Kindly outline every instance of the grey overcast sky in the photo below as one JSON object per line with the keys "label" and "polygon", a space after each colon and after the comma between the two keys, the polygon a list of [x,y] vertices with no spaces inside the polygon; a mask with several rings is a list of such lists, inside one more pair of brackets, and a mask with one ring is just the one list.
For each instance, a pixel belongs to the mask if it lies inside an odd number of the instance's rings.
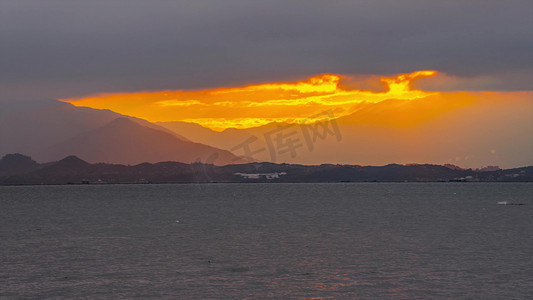
{"label": "grey overcast sky", "polygon": [[501,90],[533,90],[533,0],[364,0],[360,1],[314,0],[263,0],[190,0],[186,1],[132,0],[50,1],[0,0],[0,100],[63,98],[105,92],[168,89],[194,89],[262,82],[299,79],[322,73],[359,74],[390,74],[425,69],[432,69],[463,77],[490,76],[497,79],[486,89]]}

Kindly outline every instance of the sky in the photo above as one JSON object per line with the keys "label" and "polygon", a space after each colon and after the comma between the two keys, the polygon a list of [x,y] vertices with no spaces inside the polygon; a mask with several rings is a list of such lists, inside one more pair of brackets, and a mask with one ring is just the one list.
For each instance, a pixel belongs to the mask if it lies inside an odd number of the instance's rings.
{"label": "sky", "polygon": [[25,100],[82,98],[100,94],[171,90],[191,91],[243,86],[273,82],[298,82],[323,74],[335,74],[341,76],[391,76],[423,70],[436,70],[444,80],[426,81],[423,90],[454,91],[461,90],[520,91],[533,89],[533,2],[529,0],[492,1],[488,0],[451,1],[385,0],[351,1],[279,0],[261,1],[238,0],[150,1],[49,1],[1,0],[0,5],[0,102],[14,107]]}
{"label": "sky", "polygon": [[[330,162],[379,164],[393,162],[463,162],[468,158],[471,166],[491,164],[518,166],[531,164],[531,131],[533,112],[533,2],[529,0],[320,0],[209,0],[172,1],[162,0],[63,0],[0,0],[0,121],[16,118],[28,108],[41,111],[60,100],[79,106],[105,109],[155,122],[183,121],[196,123],[217,131],[233,128],[249,128],[273,122],[298,123],[325,111],[332,112],[342,126],[345,147],[336,147],[328,142],[324,149],[298,158],[304,163]],[[361,140],[368,146],[355,156],[353,149],[361,148]],[[10,124],[0,129],[10,134]],[[372,160],[378,152],[381,160]]]}
{"label": "sky", "polygon": [[76,106],[107,109],[123,114],[138,117],[151,122],[163,122],[182,121],[196,123],[219,132],[227,128],[247,128],[259,126],[274,122],[283,123],[293,123],[304,122],[311,116],[318,115],[325,111],[333,113],[337,118],[351,114],[364,107],[390,99],[403,100],[412,100],[429,97],[438,93],[415,89],[415,80],[426,77],[433,77],[439,73],[430,69],[406,74],[401,74],[391,77],[347,77],[336,74],[322,74],[296,82],[275,82],[243,86],[191,91],[169,90],[147,92],[102,94],[78,99],[60,99]]}

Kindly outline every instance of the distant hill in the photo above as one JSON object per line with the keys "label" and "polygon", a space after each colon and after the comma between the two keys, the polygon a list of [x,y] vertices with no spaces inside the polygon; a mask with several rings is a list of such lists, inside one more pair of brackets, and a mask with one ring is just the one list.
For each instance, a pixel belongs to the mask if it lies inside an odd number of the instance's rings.
{"label": "distant hill", "polygon": [[39,169],[37,173],[42,174],[46,174],[50,175],[59,174],[63,175],[66,174],[85,174],[91,169],[92,165],[89,163],[73,155],[71,155],[66,157],[59,161],[46,165]]}
{"label": "distant hill", "polygon": [[141,119],[122,115],[111,111],[80,107],[54,100],[45,100],[41,101],[34,101],[15,110],[0,110],[0,156],[10,153],[26,153],[38,161],[56,160],[65,156],[51,157],[42,152],[45,149],[86,132],[101,127],[115,119],[122,117],[128,118],[144,126],[167,132],[182,140],[188,140],[179,134]]}
{"label": "distant hill", "polygon": [[42,156],[52,160],[56,157],[64,157],[70,155],[75,155],[89,162],[94,163],[98,162],[128,164],[139,164],[145,162],[176,161],[188,163],[199,161],[206,162],[212,157],[216,157],[215,164],[227,164],[239,161],[238,157],[227,151],[177,138],[171,134],[163,131],[141,125],[127,118],[118,118],[100,127],[81,134],[43,150]]}
{"label": "distant hill", "polygon": [[0,175],[13,175],[31,172],[39,168],[40,166],[39,164],[28,156],[23,155],[19,154],[8,154],[0,159]]}
{"label": "distant hill", "polygon": [[[112,183],[183,183],[206,182],[402,182],[406,181],[415,182],[440,182],[453,181],[476,182],[533,182],[533,167],[527,167],[505,170],[483,171],[457,169],[437,165],[425,164],[405,165],[393,164],[381,166],[333,165],[329,164],[317,165],[276,164],[272,163],[254,163],[217,166],[210,164],[196,163],[188,164],[176,162],[143,163],[131,166],[101,163],[93,164],[88,163],[75,156],[69,156],[59,161],[38,165],[37,168],[28,169],[25,164],[18,164],[20,170],[10,166],[11,174],[0,173],[0,185],[33,184],[46,184],[91,183],[95,184]],[[22,158],[23,156],[16,154],[0,160],[0,167],[5,166],[4,162]]]}

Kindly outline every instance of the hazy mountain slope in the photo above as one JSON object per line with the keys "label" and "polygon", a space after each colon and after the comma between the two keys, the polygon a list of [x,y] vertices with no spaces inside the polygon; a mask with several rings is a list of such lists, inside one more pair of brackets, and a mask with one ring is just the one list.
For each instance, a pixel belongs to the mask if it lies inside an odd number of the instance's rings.
{"label": "hazy mountain slope", "polygon": [[[476,167],[498,164],[506,168],[533,164],[533,130],[533,103],[526,97],[503,101],[484,94],[483,97],[474,97],[461,100],[447,96],[439,96],[404,102],[380,103],[371,110],[363,110],[337,120],[343,138],[334,154],[342,161],[359,159],[367,164],[384,164],[392,162],[403,163],[452,163],[467,167]],[[332,139],[326,139],[316,155],[327,155],[328,141],[333,143]]]}
{"label": "hazy mountain slope", "polygon": [[[231,149],[235,155],[245,155],[244,147],[234,148],[248,141],[248,147],[253,152],[253,158],[264,161],[310,164],[334,163],[370,165],[385,165],[391,163],[429,163],[440,164],[451,163],[466,167],[479,167],[489,165],[499,165],[507,168],[533,164],[533,104],[531,92],[515,93],[511,99],[500,99],[490,93],[453,93],[437,95],[421,99],[409,100],[399,100],[393,99],[370,105],[365,105],[355,112],[336,120],[340,135],[334,134],[330,122],[328,134],[317,136],[310,142],[304,136],[305,127],[293,125],[280,130],[279,124],[270,124],[260,127],[241,130],[237,129],[228,129],[222,132],[211,131],[205,128],[189,138],[222,148]],[[293,138],[293,148],[291,152],[287,143],[287,137]],[[284,135],[279,144],[276,138],[278,134]],[[318,132],[324,134],[323,127],[317,126]],[[254,135],[256,140],[247,140]],[[173,127],[160,124],[170,129]],[[270,140],[270,147],[266,140]]]}
{"label": "hazy mountain slope", "polygon": [[84,160],[92,163],[97,162],[128,164],[138,164],[144,162],[176,161],[188,163],[198,161],[206,162],[213,155],[217,156],[216,164],[226,164],[238,161],[237,157],[227,151],[197,143],[181,140],[168,133],[148,127],[142,126],[135,122],[126,118],[118,118],[99,128],[86,132],[48,148],[42,154],[44,161],[56,160],[69,155],[75,155]]}
{"label": "hazy mountain slope", "polygon": [[209,129],[195,123],[182,122],[178,121],[176,122],[157,122],[156,124],[171,130],[176,133],[180,133],[189,140],[210,145],[218,148],[230,150],[238,146],[252,137],[256,137],[264,141],[264,134],[275,130],[280,126],[287,125],[280,123],[272,123],[253,128],[241,129],[229,128],[220,132]]}
{"label": "hazy mountain slope", "polygon": [[[194,141],[199,142],[207,141],[212,138],[218,138],[220,132],[215,131],[195,123],[186,122],[178,121],[173,122],[154,122],[153,124],[163,127],[176,133],[180,132],[183,136],[190,140]],[[196,140],[201,139],[202,141]]]}
{"label": "hazy mountain slope", "polygon": [[[61,102],[54,100],[45,100],[43,101],[34,101],[21,106],[16,109],[7,109],[0,112],[0,155],[11,153],[23,153],[31,156],[40,161],[46,158],[41,155],[42,150],[60,142],[101,126],[117,118],[125,116],[108,110],[98,110],[89,108],[77,107],[70,104]],[[143,125],[165,131],[171,133],[167,129],[137,118],[127,117]],[[181,139],[186,140],[185,138],[177,134],[172,134]]]}
{"label": "hazy mountain slope", "polygon": [[221,132],[215,131],[195,123],[183,122],[178,121],[174,122],[156,122],[155,124],[177,133],[181,134],[188,139],[192,141],[211,145],[215,147],[228,150],[235,146],[235,141],[245,140],[253,134],[246,129],[242,130],[234,129],[227,129]]}

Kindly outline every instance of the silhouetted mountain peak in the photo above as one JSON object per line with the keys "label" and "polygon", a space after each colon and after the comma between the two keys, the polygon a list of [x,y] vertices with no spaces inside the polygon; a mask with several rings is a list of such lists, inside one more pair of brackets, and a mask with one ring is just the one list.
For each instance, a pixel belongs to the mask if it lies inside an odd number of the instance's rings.
{"label": "silhouetted mountain peak", "polygon": [[70,155],[61,160],[57,162],[57,165],[60,165],[72,167],[83,167],[91,165],[87,162],[81,159],[76,156],[72,155]]}
{"label": "silhouetted mountain peak", "polygon": [[125,117],[119,117],[106,124],[105,127],[116,126],[126,126],[137,125],[141,125]]}
{"label": "silhouetted mountain peak", "polygon": [[47,166],[37,171],[40,174],[46,176],[50,176],[50,174],[56,174],[53,176],[58,176],[60,177],[66,174],[75,174],[87,172],[87,170],[91,169],[92,165],[77,157],[77,156],[72,155],[66,157],[63,159],[54,163],[47,164]]}
{"label": "silhouetted mountain peak", "polygon": [[40,165],[30,157],[17,153],[14,154],[8,154],[0,159],[0,174],[16,174],[23,173],[37,169]]}
{"label": "silhouetted mountain peak", "polygon": [[33,161],[30,156],[23,155],[19,153],[15,153],[13,154],[7,154],[3,156],[0,160],[0,163],[10,162],[23,161]]}

